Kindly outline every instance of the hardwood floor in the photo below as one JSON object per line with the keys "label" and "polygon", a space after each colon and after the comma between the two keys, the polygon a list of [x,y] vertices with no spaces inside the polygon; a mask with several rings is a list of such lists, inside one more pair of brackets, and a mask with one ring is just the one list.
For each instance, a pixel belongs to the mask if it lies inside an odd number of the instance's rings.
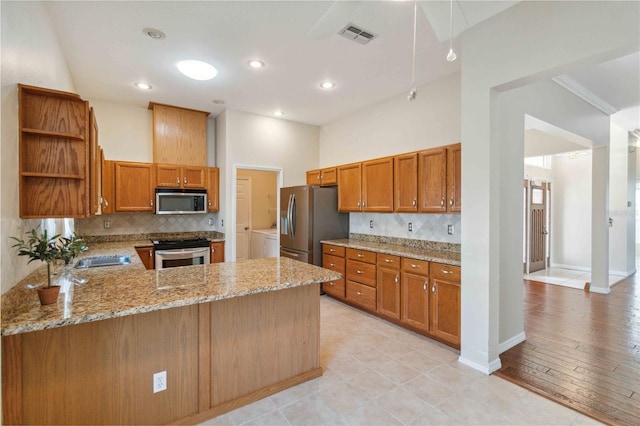
{"label": "hardwood floor", "polygon": [[602,295],[564,287],[524,280],[525,293],[524,304],[526,341],[500,355],[503,367],[494,374],[605,423],[619,425],[640,425],[640,278],[636,274],[626,279],[612,288],[610,295]]}

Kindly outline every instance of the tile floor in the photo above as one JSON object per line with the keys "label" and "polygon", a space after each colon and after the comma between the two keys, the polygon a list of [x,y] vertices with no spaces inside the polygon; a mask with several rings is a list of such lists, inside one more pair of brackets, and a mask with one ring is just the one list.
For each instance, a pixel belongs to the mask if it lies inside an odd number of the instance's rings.
{"label": "tile floor", "polygon": [[[561,268],[552,267],[544,270],[534,272],[530,274],[524,274],[524,279],[527,279],[552,284],[560,285],[573,288],[583,289],[586,282],[591,282],[591,276],[590,272]],[[609,274],[609,284],[610,286],[627,278],[624,276]]]}
{"label": "tile floor", "polygon": [[324,375],[208,421],[201,425],[469,425],[591,425],[600,423],[494,376],[487,376],[457,362],[458,352],[418,335],[340,303],[326,296],[321,296],[321,364],[324,370]]}

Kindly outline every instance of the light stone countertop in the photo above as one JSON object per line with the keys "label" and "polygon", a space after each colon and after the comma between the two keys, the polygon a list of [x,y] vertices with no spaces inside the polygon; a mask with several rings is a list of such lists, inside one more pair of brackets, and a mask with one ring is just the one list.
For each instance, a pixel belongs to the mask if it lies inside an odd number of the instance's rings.
{"label": "light stone countertop", "polygon": [[[135,246],[148,245],[148,241],[127,241],[129,242],[90,244],[89,250],[81,257],[109,255],[126,255],[131,257],[131,264],[83,269],[70,268],[59,271],[55,279],[62,288],[57,304],[40,306],[36,291],[28,285],[45,281],[46,266],[40,268],[2,295],[1,319],[2,323],[1,336],[9,335],[136,314],[289,288],[335,280],[342,277],[339,273],[286,258],[270,258],[210,264],[158,270],[146,270],[135,251]],[[74,280],[85,279],[86,283],[77,285]]]}
{"label": "light stone countertop", "polygon": [[372,241],[365,241],[354,239],[341,239],[337,240],[324,240],[320,242],[348,248],[366,250],[386,254],[434,262],[456,266],[461,266],[461,256],[459,252],[444,251],[438,250],[432,250],[416,247],[409,247],[405,246]]}

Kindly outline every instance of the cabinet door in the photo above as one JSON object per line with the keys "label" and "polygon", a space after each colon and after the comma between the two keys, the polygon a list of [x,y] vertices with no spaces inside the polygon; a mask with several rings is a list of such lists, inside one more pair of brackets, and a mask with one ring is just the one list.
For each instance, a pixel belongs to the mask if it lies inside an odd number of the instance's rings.
{"label": "cabinet door", "polygon": [[447,151],[446,148],[437,148],[419,152],[418,171],[418,200],[420,212],[444,212],[447,210],[446,195],[446,155]]}
{"label": "cabinet door", "polygon": [[306,172],[306,181],[307,185],[321,185],[321,171],[319,170],[312,170]]}
{"label": "cabinet door", "polygon": [[321,185],[324,186],[329,186],[336,185],[337,183],[337,171],[336,167],[331,167],[333,168],[326,168],[321,170]]}
{"label": "cabinet door", "polygon": [[418,207],[417,199],[418,191],[418,153],[411,153],[394,157],[394,193],[395,211],[400,212],[418,212]]}
{"label": "cabinet door", "polygon": [[101,214],[102,201],[101,196],[101,167],[102,163],[100,153],[100,148],[98,142],[98,130],[97,121],[95,115],[94,108],[91,107],[89,111],[89,142],[90,168],[89,172],[90,180],[90,205],[89,216]]}
{"label": "cabinet door", "polygon": [[206,188],[205,174],[206,167],[186,166],[181,168],[181,175],[182,181],[181,183],[183,188],[197,188],[202,189]]}
{"label": "cabinet door", "polygon": [[378,313],[391,318],[400,319],[400,273],[398,269],[394,269],[382,267],[379,266],[377,272],[377,309]]}
{"label": "cabinet door", "polygon": [[154,269],[155,267],[154,251],[154,247],[150,246],[148,247],[135,247],[136,251],[140,258],[146,269]]}
{"label": "cabinet door", "polygon": [[348,212],[351,211],[357,212],[362,210],[361,205],[361,191],[362,187],[361,180],[361,162],[342,166],[337,168],[338,178],[338,211]]}
{"label": "cabinet door", "polygon": [[121,162],[115,162],[115,212],[154,212],[154,184],[155,180],[153,164],[147,163]]}
{"label": "cabinet door", "polygon": [[101,151],[102,163],[102,213],[115,213],[115,165],[114,161],[106,160],[104,159],[104,155]]}
{"label": "cabinet door", "polygon": [[367,161],[362,163],[362,195],[363,211],[380,212],[393,212],[394,187],[393,182],[393,156],[386,158]]}
{"label": "cabinet door", "polygon": [[217,212],[219,209],[219,168],[215,167],[211,167],[207,169],[207,187],[208,209],[209,212]]}
{"label": "cabinet door", "polygon": [[461,212],[461,143],[447,147],[447,157],[448,161],[447,168],[447,179],[448,211],[453,212]]}
{"label": "cabinet door", "polygon": [[401,320],[408,325],[424,331],[429,331],[429,295],[428,280],[426,276],[419,275],[403,271],[401,280],[402,286]]}
{"label": "cabinet door", "polygon": [[210,263],[219,263],[224,262],[224,242],[211,242],[210,245],[210,251],[211,249],[210,258]]}
{"label": "cabinet door", "polygon": [[150,103],[149,107],[153,110],[153,163],[189,165],[206,167],[207,157],[207,129],[206,120],[208,112],[187,109],[173,106]]}
{"label": "cabinet door", "polygon": [[456,345],[460,345],[460,284],[435,278],[431,279],[431,314],[432,318],[431,325],[431,333],[435,336],[443,340]]}
{"label": "cabinet door", "polygon": [[181,188],[180,167],[176,165],[158,164],[155,165],[156,173],[156,187],[164,187]]}

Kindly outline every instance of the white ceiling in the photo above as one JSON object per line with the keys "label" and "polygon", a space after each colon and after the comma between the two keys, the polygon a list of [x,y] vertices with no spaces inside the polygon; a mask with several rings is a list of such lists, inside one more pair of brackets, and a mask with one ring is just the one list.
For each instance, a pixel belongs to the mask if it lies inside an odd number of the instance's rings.
{"label": "white ceiling", "polygon": [[[278,108],[285,112],[285,119],[317,125],[321,125],[347,114],[409,90],[411,85],[413,1],[353,1],[346,7],[333,7],[333,1],[218,1],[182,2],[178,1],[140,2],[52,1],[47,3],[77,90],[83,97],[144,106],[152,101],[208,111],[215,116],[227,108],[270,116]],[[422,1],[418,8],[417,37],[416,85],[421,85],[460,70],[460,59],[453,63],[447,62],[449,19],[449,2]],[[518,2],[468,2],[454,1],[454,35]],[[220,71],[215,79],[203,82],[187,79],[175,67],[175,62],[185,59],[199,59],[211,63]],[[607,83],[616,69],[604,67],[570,75],[606,99],[611,90]],[[377,35],[376,39],[364,46],[338,36],[333,32],[350,22]],[[621,95],[607,101],[620,110],[640,102]],[[141,31],[148,26],[166,32],[166,40],[151,40]],[[249,69],[246,62],[255,57],[268,64],[260,70]],[[319,89],[319,83],[326,79],[334,81],[337,88],[327,91]],[[153,85],[152,91],[141,91],[132,85],[140,80]],[[327,35],[311,32],[313,27],[328,30]],[[215,105],[212,100],[223,99],[226,105]],[[461,54],[454,38],[454,47],[461,58]],[[634,66],[634,61],[620,66]]]}

